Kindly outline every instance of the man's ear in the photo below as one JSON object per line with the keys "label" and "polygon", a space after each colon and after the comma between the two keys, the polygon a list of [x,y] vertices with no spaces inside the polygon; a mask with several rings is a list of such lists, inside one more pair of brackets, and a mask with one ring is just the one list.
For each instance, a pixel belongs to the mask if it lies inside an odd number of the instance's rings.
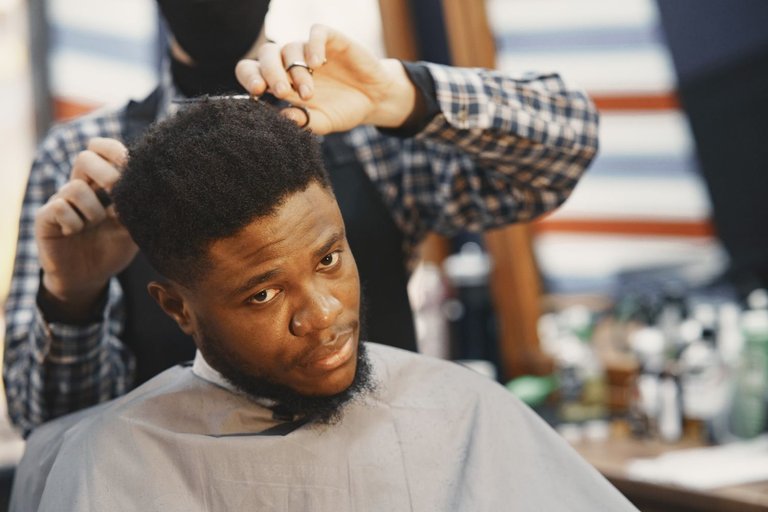
{"label": "man's ear", "polygon": [[167,282],[159,282],[153,281],[148,284],[147,289],[149,293],[163,310],[168,315],[176,322],[184,333],[188,335],[192,335],[194,331],[194,320],[183,296],[181,292],[175,284]]}

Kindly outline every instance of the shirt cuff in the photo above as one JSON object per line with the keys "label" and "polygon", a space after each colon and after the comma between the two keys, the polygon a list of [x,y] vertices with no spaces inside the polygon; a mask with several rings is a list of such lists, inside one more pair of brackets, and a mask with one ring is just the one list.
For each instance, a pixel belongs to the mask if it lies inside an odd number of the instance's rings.
{"label": "shirt cuff", "polygon": [[402,61],[403,66],[407,75],[416,88],[419,99],[416,104],[420,107],[416,111],[400,128],[379,128],[379,131],[385,134],[403,138],[409,138],[415,136],[425,128],[441,110],[437,98],[435,83],[426,64]]}
{"label": "shirt cuff", "polygon": [[484,82],[482,72],[476,69],[468,68],[461,68],[429,63],[427,67],[435,83],[435,97],[440,109],[449,125],[457,129],[471,129],[476,128],[483,129],[494,128],[496,103],[501,101],[501,90],[494,93],[493,89],[502,87],[492,80],[488,83]]}
{"label": "shirt cuff", "polygon": [[109,286],[105,287],[97,303],[83,320],[75,322],[70,321],[64,317],[55,303],[50,300],[44,292],[42,270],[41,270],[36,300],[37,306],[45,321],[51,323],[58,323],[70,325],[76,327],[83,327],[102,322],[108,299],[108,292]]}
{"label": "shirt cuff", "polygon": [[34,357],[39,363],[48,362],[63,364],[70,364],[87,359],[99,347],[104,327],[104,322],[93,323],[85,326],[78,326],[55,322],[48,322],[45,318],[43,312],[38,308],[36,321],[33,330]]}

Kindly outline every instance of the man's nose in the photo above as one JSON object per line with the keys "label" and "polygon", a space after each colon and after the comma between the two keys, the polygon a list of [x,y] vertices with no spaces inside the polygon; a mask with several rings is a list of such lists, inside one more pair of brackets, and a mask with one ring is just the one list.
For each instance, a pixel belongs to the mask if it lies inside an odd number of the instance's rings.
{"label": "man's nose", "polygon": [[313,332],[324,330],[332,326],[342,311],[342,304],[333,294],[326,290],[312,290],[306,297],[301,305],[292,316],[290,329],[292,334],[299,337],[304,336]]}

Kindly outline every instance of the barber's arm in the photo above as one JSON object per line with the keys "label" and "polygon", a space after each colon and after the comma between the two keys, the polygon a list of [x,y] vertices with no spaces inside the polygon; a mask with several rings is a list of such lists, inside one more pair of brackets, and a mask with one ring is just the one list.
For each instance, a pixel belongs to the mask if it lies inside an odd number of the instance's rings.
{"label": "barber's arm", "polygon": [[[598,143],[598,114],[585,92],[567,85],[556,73],[528,73],[516,75],[493,70],[461,68],[424,63],[405,64],[390,59],[378,60],[360,46],[339,33],[323,27],[314,27],[307,43],[265,47],[259,61],[242,61],[237,68],[238,80],[256,96],[267,90],[294,104],[306,106],[310,113],[309,128],[318,133],[347,130],[363,124],[348,137],[372,180],[376,182],[398,225],[408,235],[413,248],[429,230],[451,235],[462,230],[481,230],[532,219],[563,204],[596,154]],[[286,114],[301,124],[306,120],[299,109],[286,109]],[[285,71],[294,62],[306,62],[314,73],[296,65]]]}
{"label": "barber's arm", "polygon": [[[401,156],[395,168],[406,169],[403,176],[395,177],[410,183],[409,173],[422,173],[423,177],[410,190],[419,211],[411,214],[430,219],[428,229],[448,234],[461,230],[483,230],[521,221],[528,221],[559,206],[566,200],[597,153],[598,145],[598,114],[593,104],[583,91],[569,86],[556,73],[528,73],[517,75],[494,70],[474,68],[460,68],[420,62],[432,79],[439,112],[415,137],[415,141],[403,144],[417,154],[424,152],[433,156],[427,160],[430,172],[425,174],[418,164],[411,166]],[[408,190],[408,183],[401,183],[401,190]],[[409,154],[408,160],[421,160]]]}
{"label": "barber's arm", "polygon": [[109,189],[117,175],[117,163],[123,158],[124,148],[115,140],[97,139],[71,163],[66,154],[78,145],[70,139],[73,132],[61,128],[46,139],[32,168],[24,200],[15,265],[6,310],[6,345],[3,372],[9,415],[13,423],[25,434],[44,421],[94,404],[124,393],[130,385],[132,359],[117,337],[122,327],[121,291],[117,282],[108,273],[121,267],[124,261],[136,254],[133,244],[114,223],[113,214],[98,201],[96,187]]}

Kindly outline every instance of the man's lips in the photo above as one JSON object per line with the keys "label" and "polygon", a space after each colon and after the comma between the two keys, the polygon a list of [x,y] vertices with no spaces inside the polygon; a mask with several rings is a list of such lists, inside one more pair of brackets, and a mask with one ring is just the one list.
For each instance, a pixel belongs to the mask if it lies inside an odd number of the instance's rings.
{"label": "man's lips", "polygon": [[310,354],[303,365],[308,368],[326,371],[334,370],[349,361],[355,353],[356,345],[356,340],[354,336],[354,330],[347,330],[336,336],[333,341],[321,345]]}

